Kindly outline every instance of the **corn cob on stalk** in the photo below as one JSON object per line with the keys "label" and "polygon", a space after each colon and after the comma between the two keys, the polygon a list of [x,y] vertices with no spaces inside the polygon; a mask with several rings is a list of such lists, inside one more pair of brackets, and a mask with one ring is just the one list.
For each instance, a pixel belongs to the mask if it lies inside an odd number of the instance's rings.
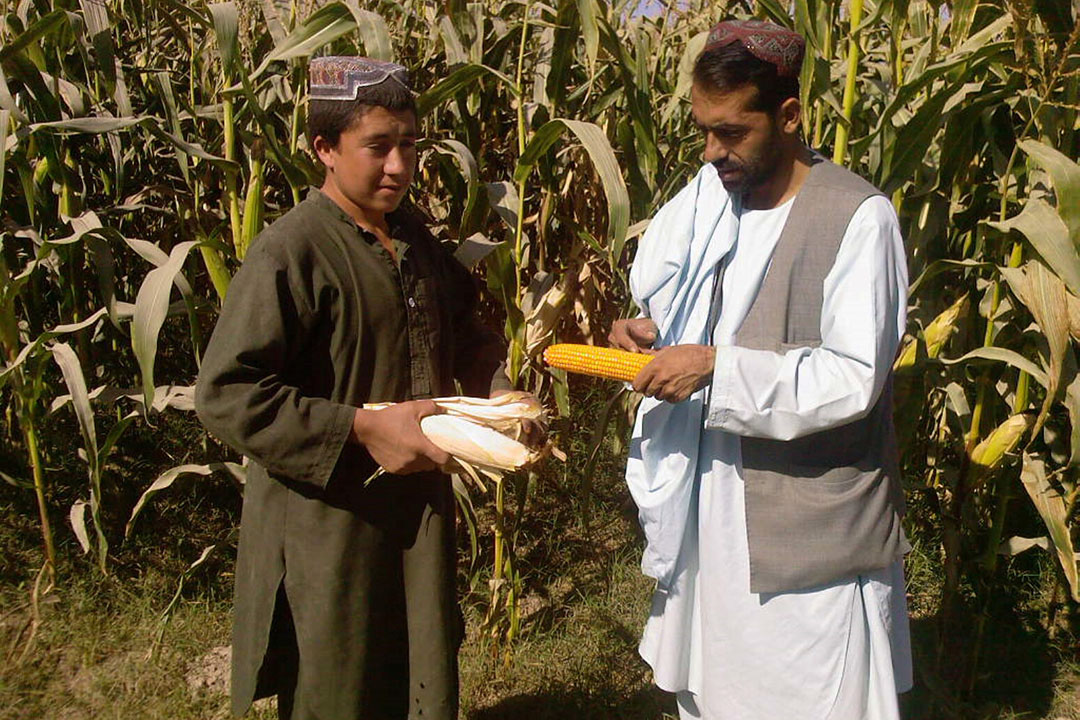
{"label": "corn cob on stalk", "polygon": [[1014,451],[1023,437],[1034,425],[1034,417],[1029,413],[1019,413],[1011,416],[996,428],[971,451],[971,461],[979,470],[986,471],[993,469],[1001,463],[1007,453]]}
{"label": "corn cob on stalk", "polygon": [[641,369],[653,359],[652,354],[634,353],[617,349],[576,344],[553,344],[544,351],[544,361],[552,367],[602,378],[631,382]]}
{"label": "corn cob on stalk", "polygon": [[[926,345],[927,358],[937,358],[946,342],[959,328],[958,319],[967,312],[968,300],[968,295],[964,294],[948,308],[941,313],[925,328],[923,335]],[[909,336],[893,368],[897,370],[913,366],[916,359],[918,344],[918,339],[913,336]]]}

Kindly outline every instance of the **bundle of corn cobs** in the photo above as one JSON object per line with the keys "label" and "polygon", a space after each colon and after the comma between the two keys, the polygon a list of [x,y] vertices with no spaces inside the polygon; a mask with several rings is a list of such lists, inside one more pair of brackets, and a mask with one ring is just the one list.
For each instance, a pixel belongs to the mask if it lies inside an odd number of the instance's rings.
{"label": "bundle of corn cobs", "polygon": [[[536,397],[528,393],[513,390],[491,399],[471,397],[445,397],[432,399],[442,412],[422,418],[419,426],[430,441],[452,456],[450,465],[442,469],[448,473],[464,472],[484,489],[481,474],[496,483],[500,482],[504,473],[526,467],[538,461],[545,453],[546,447],[531,447],[523,442],[526,422],[532,422],[544,427],[543,409]],[[364,409],[375,410],[389,407],[392,403],[364,405]]]}

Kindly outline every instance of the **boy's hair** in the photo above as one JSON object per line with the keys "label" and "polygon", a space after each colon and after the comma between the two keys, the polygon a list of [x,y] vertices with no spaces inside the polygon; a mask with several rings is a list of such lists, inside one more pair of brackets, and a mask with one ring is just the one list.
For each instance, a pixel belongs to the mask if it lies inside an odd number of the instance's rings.
{"label": "boy's hair", "polygon": [[749,109],[775,115],[781,104],[789,98],[799,98],[799,77],[779,77],[776,66],[755,56],[739,42],[707,49],[698,57],[693,70],[693,82],[709,92],[727,92],[750,85],[757,89],[754,105]]}
{"label": "boy's hair", "polygon": [[307,135],[309,146],[313,147],[315,138],[321,136],[335,148],[339,144],[341,134],[354,124],[371,108],[378,106],[394,112],[411,111],[416,115],[416,105],[411,91],[390,77],[380,84],[357,88],[355,100],[350,101],[315,99],[309,100],[307,118]]}

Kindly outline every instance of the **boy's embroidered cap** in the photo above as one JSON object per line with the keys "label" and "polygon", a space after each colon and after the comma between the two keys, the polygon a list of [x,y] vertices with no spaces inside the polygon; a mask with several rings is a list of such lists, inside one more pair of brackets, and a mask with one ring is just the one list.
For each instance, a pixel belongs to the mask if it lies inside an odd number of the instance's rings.
{"label": "boy's embroidered cap", "polygon": [[327,56],[312,59],[309,65],[310,99],[320,100],[351,101],[356,99],[358,89],[378,85],[387,81],[395,81],[409,91],[408,76],[406,68],[396,63],[355,56]]}
{"label": "boy's embroidered cap", "polygon": [[710,32],[706,41],[705,50],[729,45],[738,42],[757,58],[776,66],[779,77],[797,77],[800,71],[805,49],[805,41],[799,34],[773,23],[757,20],[721,21]]}

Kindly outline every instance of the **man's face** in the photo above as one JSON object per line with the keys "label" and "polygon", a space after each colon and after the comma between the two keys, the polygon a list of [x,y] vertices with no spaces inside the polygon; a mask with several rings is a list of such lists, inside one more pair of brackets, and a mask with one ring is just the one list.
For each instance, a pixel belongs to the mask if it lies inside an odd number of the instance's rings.
{"label": "man's face", "polygon": [[370,108],[342,133],[336,147],[330,147],[320,136],[315,144],[318,155],[327,168],[327,180],[332,182],[346,199],[366,212],[381,216],[396,209],[406,193],[415,172],[417,156],[416,148],[417,132],[415,115],[411,110],[392,111],[380,106]]}
{"label": "man's face", "polygon": [[746,86],[726,92],[705,91],[695,83],[691,91],[693,119],[705,135],[704,159],[715,166],[726,190],[734,194],[748,193],[772,178],[778,168],[781,152],[782,134],[773,117],[765,112],[753,109],[757,93],[756,87]]}

